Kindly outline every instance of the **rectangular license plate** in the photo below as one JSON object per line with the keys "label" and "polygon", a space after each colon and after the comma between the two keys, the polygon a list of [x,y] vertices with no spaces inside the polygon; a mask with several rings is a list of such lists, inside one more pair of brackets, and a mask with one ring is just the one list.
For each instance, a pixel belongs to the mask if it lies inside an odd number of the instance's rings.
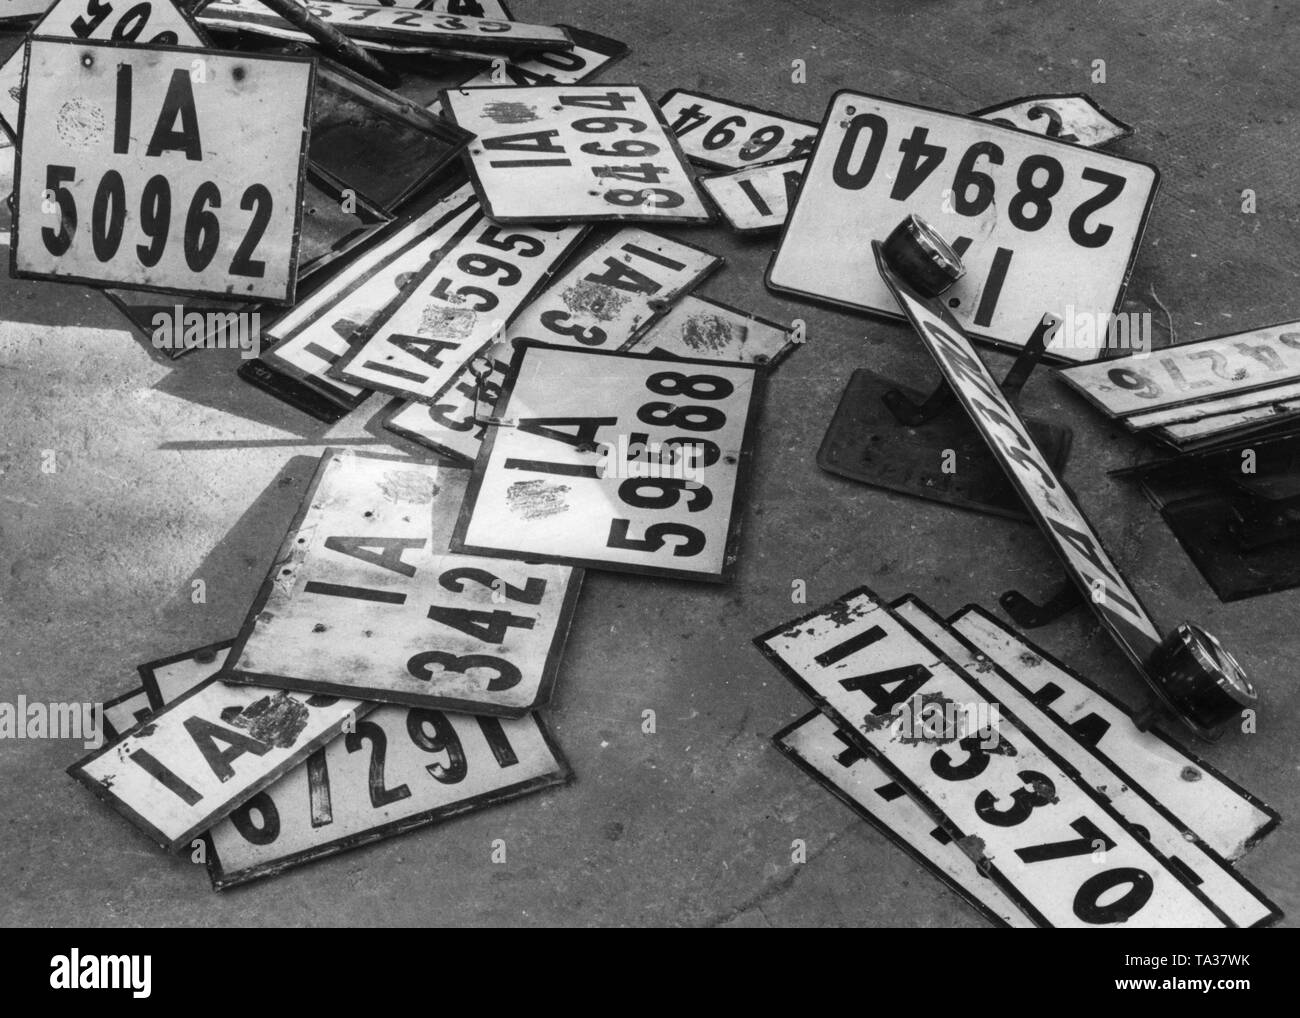
{"label": "rectangular license plate", "polygon": [[697,190],[694,173],[643,87],[625,84],[553,86],[475,86],[444,90],[439,101],[456,124],[478,136],[470,148],[470,173],[488,216],[497,222],[560,223],[634,219],[684,223],[711,223],[713,216]]}
{"label": "rectangular license plate", "polygon": [[1068,574],[1080,588],[1093,611],[1140,672],[1160,642],[1160,632],[1104,548],[1096,532],[1066,487],[1058,480],[1018,413],[940,301],[925,301],[880,260],[878,270],[939,367],[942,374],[1060,558]]}
{"label": "rectangular license plate", "polygon": [[[476,420],[475,395],[478,387],[475,378],[466,370],[457,379],[451,388],[434,404],[395,400],[386,410],[382,420],[384,428],[472,468],[488,426]],[[488,379],[483,386],[484,412],[494,405],[500,390],[500,382]],[[503,379],[508,366],[494,361],[493,378]]]}
{"label": "rectangular license plate", "polygon": [[1268,412],[1272,412],[1272,407],[1300,397],[1300,383],[1291,383],[1243,394],[1178,406],[1165,410],[1146,411],[1124,418],[1124,424],[1129,430],[1136,431],[1156,427],[1161,427],[1263,408]]}
{"label": "rectangular license plate", "polygon": [[225,681],[344,695],[390,703],[519,718],[550,700],[582,577],[565,566],[482,560],[448,553],[447,545],[470,471],[422,463],[401,456],[330,450],[325,455],[231,653]]}
{"label": "rectangular license plate", "polygon": [[176,851],[334,737],[348,724],[373,706],[335,697],[310,697],[278,690],[226,685],[214,678],[145,720],[116,741],[71,766],[68,772],[166,849]]}
{"label": "rectangular license plate", "polygon": [[[309,13],[353,39],[444,50],[450,53],[513,53],[537,50],[564,50],[573,46],[564,30],[556,27],[443,13],[438,11],[372,4],[333,2],[304,4]],[[303,34],[255,0],[212,0],[199,15],[200,23],[212,27],[255,32],[281,38],[295,38]]]}
{"label": "rectangular license plate", "polygon": [[[871,242],[882,241],[907,214],[920,215],[953,242],[967,272],[943,297],[962,327],[974,337],[1021,348],[1045,313],[1106,316],[1118,310],[1159,178],[1155,167],[976,119],[843,90],[833,97],[802,185],[766,279],[773,291],[897,317],[898,306],[875,270]],[[1095,337],[1057,335],[1048,353],[1072,361],[1091,361],[1103,352]]]}
{"label": "rectangular license plate", "polygon": [[722,266],[723,258],[701,248],[633,227],[622,228],[552,283],[540,296],[528,305],[506,331],[509,342],[535,341],[548,344],[612,350],[626,349],[677,300]]}
{"label": "rectangular license plate", "polygon": [[223,889],[277,874],[289,868],[567,782],[572,771],[538,715],[509,719],[441,713],[437,710],[384,705],[356,724],[356,729],[317,751],[308,761],[238,808],[210,831],[209,871],[214,889]]}
{"label": "rectangular license plate", "polygon": [[291,303],[294,297],[308,130],[308,104],[315,64],[310,59],[115,43],[29,39],[20,122],[50,126],[28,136],[18,155],[12,274],[19,277],[126,286],[157,291]]}
{"label": "rectangular license plate", "polygon": [[438,200],[428,209],[411,214],[405,223],[374,244],[280,318],[266,332],[275,345],[262,355],[267,367],[317,389],[349,409],[359,404],[370,390],[331,377],[327,373],[348,351],[362,329],[381,313],[437,252],[477,213],[477,202],[467,184]]}
{"label": "rectangular license plate", "polygon": [[671,130],[689,159],[700,165],[720,169],[737,169],[804,156],[811,152],[818,133],[818,124],[793,119],[769,111],[696,92],[675,89],[663,96],[659,104]]}
{"label": "rectangular license plate", "polygon": [[[122,38],[128,32],[151,43],[201,47],[210,46],[206,35],[196,24],[189,13],[181,10],[170,0],[152,0],[144,4],[124,4],[117,6],[97,0],[57,0],[51,5],[42,5],[43,15],[30,32],[34,36],[92,41]],[[21,96],[23,91],[24,51],[20,47],[0,67],[0,126],[17,139]],[[0,22],[4,19],[5,6],[0,3]]]}
{"label": "rectangular license plate", "polygon": [[1191,342],[1060,371],[1060,377],[1095,406],[1111,417],[1124,417],[1252,392],[1300,381],[1300,322],[1292,322]]}
{"label": "rectangular license plate", "polygon": [[797,345],[792,338],[790,329],[776,322],[758,317],[717,301],[689,295],[680,300],[636,340],[632,349],[640,353],[755,364],[766,369],[772,368]]}
{"label": "rectangular license plate", "polygon": [[778,229],[786,222],[789,208],[794,204],[808,161],[805,156],[796,159],[753,167],[700,179],[701,187],[718,208],[732,230],[741,233],[762,233]]}
{"label": "rectangular license plate", "polygon": [[1151,845],[1239,927],[1264,926],[1281,916],[1279,908],[1236,872],[1222,856],[1214,853],[1198,835],[1132,776],[1114,763],[1095,745],[1095,730],[1086,725],[1069,725],[1045,705],[1038,704],[1029,689],[1017,680],[1023,669],[1005,670],[945,624],[928,606],[911,596],[890,605],[891,610],[966,673],[977,678],[981,688],[1054,750],[1075,775],[1111,803],[1116,812],[1135,828],[1146,832]]}
{"label": "rectangular license plate", "polygon": [[[863,587],[828,605],[754,639],[756,644],[782,672],[850,734],[859,750],[874,757],[946,830],[988,876],[1039,926],[1223,928],[1233,923],[1099,794],[1084,783],[1036,733]],[[918,704],[957,709],[964,724],[957,734],[944,729],[938,736],[903,728]]]}
{"label": "rectangular license plate", "polygon": [[453,538],[452,549],[469,554],[531,559],[700,580],[726,581],[735,569],[744,486],[751,462],[762,378],[754,366],[526,344],[518,348],[496,413],[510,425],[489,428]]}
{"label": "rectangular license plate", "polygon": [[1124,771],[1139,776],[1144,788],[1190,828],[1215,852],[1227,860],[1238,860],[1281,821],[1277,812],[1184,748],[1158,727],[1143,731],[1135,726],[1130,711],[1115,697],[1046,653],[983,609],[972,604],[949,618],[951,627],[1019,681],[1044,711],[1048,711],[1077,732],[1086,732],[1091,743]]}
{"label": "rectangular license plate", "polygon": [[233,640],[224,640],[189,651],[144,663],[137,667],[151,709],[158,710],[184,695],[224,669]]}
{"label": "rectangular license plate", "polygon": [[1086,94],[1047,94],[1014,99],[971,113],[976,117],[1065,142],[1091,148],[1098,147],[1133,134],[1135,129],[1110,115]]}
{"label": "rectangular license plate", "polygon": [[477,210],[379,316],[375,316],[330,373],[347,382],[430,404],[452,386],[458,373],[477,353],[502,336],[507,325],[583,239],[588,227],[572,226],[553,229],[525,226],[503,227],[492,223]]}
{"label": "rectangular license plate", "polygon": [[955,844],[950,836],[876,761],[856,748],[850,735],[822,712],[815,710],[771,737],[780,751],[874,827],[938,877],[990,921],[1001,927],[1032,928],[1036,926],[1000,888],[977,870],[975,861]]}

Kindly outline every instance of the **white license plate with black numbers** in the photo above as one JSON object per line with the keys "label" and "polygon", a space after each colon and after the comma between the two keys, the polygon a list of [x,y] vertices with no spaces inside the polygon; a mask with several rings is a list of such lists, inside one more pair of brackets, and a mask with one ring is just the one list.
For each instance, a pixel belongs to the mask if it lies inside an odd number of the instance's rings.
{"label": "white license plate with black numbers", "polygon": [[68,772],[161,845],[175,851],[280,776],[370,709],[371,705],[332,696],[315,696],[249,686],[230,686],[213,679],[153,714],[118,740],[75,764]]}
{"label": "white license plate with black numbers", "polygon": [[465,465],[473,465],[489,424],[479,422],[475,399],[481,399],[482,413],[491,416],[509,365],[494,360],[491,372],[480,384],[468,367],[464,369],[447,391],[431,404],[398,400],[387,409],[382,422],[385,428]]}
{"label": "white license plate with black numbers", "polygon": [[[817,704],[852,734],[859,749],[872,756],[945,827],[957,843],[1040,927],[1158,927],[1223,928],[1233,923],[1098,793],[1081,782],[1055,751],[952,662],[861,587],[829,605],[757,638],[755,643]],[[969,721],[970,734],[944,730],[935,735],[903,731],[905,716],[919,704],[953,705]]]}
{"label": "white license plate with black numbers", "polygon": [[[208,44],[189,14],[181,11],[169,0],[145,0],[139,3],[116,5],[98,0],[55,0],[30,33],[35,36],[87,40],[121,39],[130,41],[200,47]],[[0,125],[13,136],[17,133],[24,64],[24,49],[18,48],[0,67]],[[0,4],[0,21],[6,8]]]}
{"label": "white license plate with black numbers", "polygon": [[[876,272],[870,244],[883,240],[908,214],[917,214],[934,226],[959,252],[967,272],[942,298],[971,336],[1023,347],[1044,313],[1107,316],[1118,309],[1158,181],[1155,167],[972,118],[851,92],[840,92],[832,99],[797,200],[767,273],[773,291],[896,316],[899,308]],[[1092,361],[1102,353],[1095,334],[1053,338],[1049,353],[1073,361]]]}
{"label": "white license plate with black numbers", "polygon": [[624,219],[661,220],[671,222],[708,222],[713,218],[696,189],[695,175],[662,121],[660,112],[641,86],[611,84],[550,87],[478,86],[445,90],[440,97],[443,110],[459,125],[478,136],[469,148],[471,173],[488,216],[498,222],[573,222]]}
{"label": "white license plate with black numbers", "polygon": [[18,159],[13,274],[25,277],[124,285],[142,289],[290,303],[294,295],[313,62],[306,59],[111,43],[37,39],[29,40],[21,119],[42,128],[27,132]]}
{"label": "white license plate with black numbers", "polygon": [[384,311],[364,329],[365,340],[355,344],[335,365],[331,374],[351,383],[431,404],[447,389],[470,359],[504,333],[506,326],[582,240],[588,227],[574,226],[551,229],[526,226],[504,227],[491,222],[478,210],[465,221],[459,232]]}
{"label": "white license plate with black numbers", "polygon": [[1013,100],[977,111],[974,116],[1062,141],[1087,147],[1097,147],[1133,134],[1133,128],[1112,117],[1089,97],[1082,94],[1032,96]]}
{"label": "white license plate with black numbers", "polygon": [[153,708],[146,690],[141,687],[123,693],[103,703],[105,730],[104,735],[106,740],[115,740],[146,718]]}
{"label": "white license plate with black numbers", "polygon": [[141,664],[138,668],[151,708],[156,710],[165,706],[219,673],[224,668],[233,640],[225,640],[176,655]]}
{"label": "white license plate with black numbers", "polygon": [[212,829],[209,868],[214,888],[222,889],[278,873],[295,866],[563,783],[570,777],[569,768],[537,715],[505,719],[384,705],[308,759],[306,763],[254,797]]}
{"label": "white license plate with black numbers", "polygon": [[422,463],[398,456],[329,450],[325,456],[231,654],[227,681],[350,695],[368,700],[517,717],[549,700],[582,577],[565,566],[484,560],[448,553],[447,545],[470,471]]}
{"label": "white license plate with black numbers", "polygon": [[1131,712],[1115,698],[1068,668],[982,609],[971,605],[949,619],[953,629],[1022,683],[1038,704],[1078,732],[1087,733],[1087,740],[1123,770],[1138,777],[1145,788],[1224,859],[1236,860],[1279,823],[1278,813],[1195,756],[1159,729],[1141,730],[1134,723]]}
{"label": "white license plate with black numbers", "polygon": [[506,332],[510,342],[532,341],[594,349],[617,350],[626,348],[654,321],[665,313],[669,306],[723,265],[723,258],[695,246],[633,227],[623,228],[584,257],[527,306]]}
{"label": "white license plate with black numbers", "polygon": [[666,359],[527,344],[518,350],[496,414],[511,424],[489,428],[453,539],[452,548],[466,553],[541,560],[715,581],[730,577],[736,552],[740,483],[747,470],[758,407],[758,371],[753,365]]}
{"label": "white license plate with black numbers", "polygon": [[[1128,417],[1279,387],[1300,381],[1300,322],[1293,321],[1263,328],[1186,343],[1060,371],[1060,377],[1108,416]],[[1170,423],[1170,418],[1149,423]]]}
{"label": "white license plate with black numbers", "polygon": [[789,209],[794,203],[808,161],[806,157],[736,171],[732,173],[703,178],[700,185],[718,207],[732,230],[743,233],[756,233],[778,229],[786,222]]}
{"label": "white license plate with black numbers", "polygon": [[735,169],[808,155],[811,151],[819,129],[816,124],[792,119],[768,111],[695,92],[675,90],[661,98],[660,106],[672,132],[689,158],[700,165],[722,169]]}

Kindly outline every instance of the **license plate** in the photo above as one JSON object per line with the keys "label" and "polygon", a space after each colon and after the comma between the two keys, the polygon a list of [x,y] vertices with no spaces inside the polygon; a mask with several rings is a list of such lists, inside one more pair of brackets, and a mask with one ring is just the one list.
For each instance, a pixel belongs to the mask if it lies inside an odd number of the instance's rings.
{"label": "license plate", "polygon": [[975,677],[984,692],[1014,714],[1020,725],[1028,727],[1061,758],[1077,777],[1098,792],[1133,828],[1145,831],[1153,848],[1205,894],[1237,927],[1248,927],[1268,924],[1282,915],[1278,908],[1239,874],[1129,773],[1119,768],[1098,748],[1088,725],[1071,726],[1036,701],[1029,689],[1017,680],[1025,667],[1005,671],[963,638],[952,631],[931,609],[913,597],[890,605],[902,620],[970,676]]}
{"label": "license plate", "polygon": [[630,347],[638,336],[673,303],[723,265],[723,258],[700,248],[632,227],[621,229],[554,282],[523,310],[507,331],[507,340],[516,343],[529,340],[554,345],[620,350]]}
{"label": "license plate", "polygon": [[422,402],[432,402],[451,386],[457,374],[477,353],[503,334],[504,329],[582,240],[588,227],[574,226],[551,229],[526,226],[503,227],[489,221],[477,210],[408,287],[364,329],[364,336],[333,366],[332,375],[352,384],[377,389]]}
{"label": "license plate", "polygon": [[130,690],[104,702],[105,741],[114,741],[148,717],[152,709],[146,690],[141,688]]}
{"label": "license plate", "polygon": [[773,736],[773,742],[783,754],[849,806],[852,810],[937,876],[991,922],[1003,927],[1034,928],[1034,924],[998,886],[980,873],[971,857],[957,847],[948,833],[933,820],[877,762],[857,749],[850,735],[821,712],[815,710]]}
{"label": "license plate", "polygon": [[701,580],[724,581],[733,573],[738,544],[740,497],[751,459],[761,380],[754,365],[740,365],[528,344],[518,348],[497,413],[511,425],[489,428],[451,544],[462,553],[548,561]]}
{"label": "license plate", "polygon": [[150,708],[156,710],[174,701],[216,675],[224,668],[233,640],[225,640],[182,653],[144,663],[138,667]]}
{"label": "license plate", "polygon": [[971,115],[1062,141],[1089,147],[1096,147],[1133,135],[1134,129],[1109,114],[1085,94],[1062,95],[1041,95],[1016,99],[977,111]]}
{"label": "license plate", "polygon": [[113,43],[34,39],[28,41],[21,124],[51,125],[27,136],[18,157],[12,275],[28,278],[126,286],[157,291],[291,303],[294,296],[313,60]]}
{"label": "license plate", "polygon": [[1296,414],[1300,412],[1300,397],[1241,410],[1211,415],[1198,420],[1176,423],[1157,429],[1157,436],[1183,449],[1229,438],[1234,439],[1279,425],[1296,423]]}
{"label": "license plate", "polygon": [[969,606],[948,619],[953,628],[1022,684],[1043,710],[1051,713],[1077,733],[1086,733],[1090,742],[1119,768],[1140,778],[1143,786],[1220,856],[1236,861],[1281,821],[1277,812],[1191,753],[1158,728],[1138,730],[1129,711],[1117,698],[1061,663],[978,606]]}
{"label": "license plate", "polygon": [[550,700],[582,576],[563,566],[482,560],[446,552],[448,538],[462,501],[469,472],[394,456],[328,450],[231,653],[226,681],[346,695],[381,702],[518,717]]}
{"label": "license plate", "polygon": [[416,2],[404,5],[441,13],[510,21],[515,20],[505,4],[499,0],[416,0]]}
{"label": "license plate", "polygon": [[403,206],[406,200],[454,167],[472,137],[410,100],[373,84],[363,77],[327,61],[318,67],[313,99],[311,156],[313,165],[324,169],[345,185],[391,212]]}
{"label": "license plate", "polygon": [[926,301],[881,262],[878,269],[980,434],[1014,486],[1097,616],[1138,670],[1146,677],[1145,664],[1162,640],[1159,631],[1105,549],[1098,535],[1028,433],[1024,423],[952,317],[937,300]]}
{"label": "license plate", "polygon": [[663,115],[688,158],[703,166],[722,169],[736,169],[808,155],[812,151],[818,132],[818,124],[793,119],[768,111],[695,92],[674,89],[659,100]]}
{"label": "license plate", "polygon": [[[767,282],[773,291],[897,317],[899,307],[875,270],[870,244],[883,240],[908,213],[920,215],[952,241],[968,271],[943,297],[964,329],[977,338],[1023,347],[1044,313],[1107,316],[1117,311],[1159,179],[1155,167],[972,118],[851,92],[840,92],[833,98],[797,200],[768,271]],[[1048,352],[1072,361],[1093,360],[1103,352],[1095,335],[1055,338]]]}
{"label": "license plate", "polygon": [[641,86],[613,84],[546,87],[484,86],[443,90],[439,100],[455,123],[478,136],[469,149],[471,175],[488,216],[497,222],[562,223],[634,219],[673,222],[711,222],[713,218],[696,188],[695,175],[663,121],[661,113]]}
{"label": "license plate", "polygon": [[[536,50],[564,50],[573,46],[564,30],[556,27],[441,13],[437,11],[364,4],[331,2],[303,4],[309,13],[355,40],[383,42],[469,53],[506,53]],[[249,31],[281,38],[294,38],[303,34],[255,0],[214,0],[199,14],[199,21],[206,26]]]}
{"label": "license plate", "polygon": [[[169,0],[154,0],[141,4],[124,4],[119,7],[97,0],[55,0],[31,31],[32,36],[87,40],[121,39],[127,33],[148,43],[203,47],[210,44],[188,12],[180,10]],[[23,81],[23,53],[21,49],[14,52],[0,67],[0,125],[13,136],[17,136]],[[0,20],[4,19],[5,7],[0,3]]]}
{"label": "license plate", "polygon": [[720,302],[694,296],[686,296],[671,308],[637,340],[633,349],[640,353],[754,364],[770,369],[795,347],[790,329],[775,322],[752,315]]}
{"label": "license plate", "polygon": [[[1045,742],[863,587],[827,606],[755,639],[757,646],[801,689],[850,734],[859,750],[874,757],[897,782],[935,817],[965,852],[1037,925],[1049,927],[1140,927],[1222,928],[1232,923],[1099,794],[1085,785]],[[969,734],[906,732],[903,725],[918,703],[957,708],[969,720]]]}
{"label": "license plate", "polygon": [[327,373],[347,352],[360,331],[385,309],[400,292],[425,266],[430,258],[476,214],[477,204],[468,185],[451,192],[356,258],[277,321],[266,333],[275,345],[263,354],[263,361],[272,369],[320,390],[348,409],[358,405],[370,390],[330,377]]}
{"label": "license plate", "polygon": [[165,848],[177,850],[338,734],[348,722],[364,714],[372,705],[331,697],[308,697],[279,690],[227,685],[214,679],[157,712],[117,741],[69,767],[69,773]]}
{"label": "license plate", "polygon": [[[770,163],[702,179],[700,184],[735,232],[759,233],[777,229],[786,222],[789,209],[794,204],[808,160],[805,156],[777,163]],[[982,119],[1044,134],[1060,140],[1093,148],[1122,135],[1114,133],[1113,120],[1083,96],[1045,96],[1035,100],[1018,100],[971,114]],[[1049,127],[1058,129],[1054,135]]]}
{"label": "license plate", "polygon": [[732,230],[742,233],[761,233],[777,229],[786,221],[789,208],[794,204],[808,161],[806,156],[792,160],[754,167],[702,179],[701,186],[719,210]]}
{"label": "license plate", "polygon": [[1179,424],[1230,414],[1262,409],[1265,414],[1277,413],[1287,400],[1300,397],[1300,382],[1274,386],[1266,389],[1223,398],[1183,405],[1164,410],[1142,412],[1124,418],[1124,425],[1133,431]]}
{"label": "license plate", "polygon": [[512,720],[443,713],[436,710],[385,705],[374,711],[351,732],[335,740],[292,772],[238,808],[210,832],[209,870],[214,889],[223,889],[279,873],[291,867],[567,782],[572,772],[537,714]]}
{"label": "license plate", "polygon": [[[516,86],[534,86],[578,83],[589,79],[618,61],[629,51],[627,45],[616,40],[567,25],[559,25],[567,32],[573,43],[573,48],[565,51],[531,53],[508,59],[502,64],[482,71],[460,83],[461,87],[502,84],[501,75]],[[441,113],[441,103],[436,99],[426,108]]]}
{"label": "license plate", "polygon": [[1290,383],[1300,380],[1300,322],[1290,322],[1259,329],[1192,342],[1060,371],[1060,376],[1085,398],[1109,416],[1120,417],[1191,404]]}
{"label": "license plate", "polygon": [[[385,428],[464,465],[473,466],[488,425],[476,421],[476,394],[479,388],[474,376],[467,371],[461,374],[450,389],[432,405],[398,400],[391,404],[382,421]],[[481,393],[485,412],[495,403],[508,366],[494,361],[493,374],[484,382]]]}

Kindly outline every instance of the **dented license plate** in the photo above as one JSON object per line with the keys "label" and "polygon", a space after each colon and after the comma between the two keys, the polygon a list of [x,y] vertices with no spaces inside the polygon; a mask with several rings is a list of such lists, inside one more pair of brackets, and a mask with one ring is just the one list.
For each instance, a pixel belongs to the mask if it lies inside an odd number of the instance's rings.
{"label": "dented license plate", "polygon": [[418,462],[401,456],[328,449],[230,655],[226,681],[347,695],[381,702],[518,717],[550,700],[582,577],[566,566],[490,561],[447,552],[447,544],[470,471]]}
{"label": "dented license plate", "polygon": [[[1084,782],[1039,735],[863,587],[828,605],[756,638],[755,642],[782,672],[850,733],[858,749],[874,757],[947,831],[989,877],[1039,926],[1224,928],[1233,922],[1098,793]],[[962,724],[941,728],[938,737],[909,724],[919,705],[936,707]]]}

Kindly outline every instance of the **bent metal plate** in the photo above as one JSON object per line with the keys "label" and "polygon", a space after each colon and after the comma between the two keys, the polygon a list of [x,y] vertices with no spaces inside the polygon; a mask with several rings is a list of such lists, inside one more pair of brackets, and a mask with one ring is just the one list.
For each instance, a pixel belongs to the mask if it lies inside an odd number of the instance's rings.
{"label": "bent metal plate", "polygon": [[[862,587],[826,606],[757,638],[754,643],[800,688],[851,735],[857,748],[877,760],[901,786],[929,811],[976,863],[1037,925],[1048,927],[1128,927],[1225,928],[1234,923],[1100,794],[1079,779],[1076,772],[1021,719]],[[919,704],[953,705],[960,730],[907,734],[902,725]]]}
{"label": "bent metal plate", "polygon": [[1142,785],[1146,775],[1123,772],[1090,740],[1087,728],[1074,728],[1035,700],[1031,692],[1017,680],[1017,672],[1005,671],[949,627],[930,608],[912,596],[889,606],[918,633],[979,682],[983,689],[1031,729],[1062,758],[1075,774],[1107,799],[1124,819],[1147,833],[1149,842],[1175,867],[1179,869],[1238,927],[1265,925],[1281,916],[1280,910],[1240,875]]}
{"label": "bent metal plate", "polygon": [[739,536],[740,493],[752,455],[760,382],[756,366],[524,344],[518,347],[497,413],[510,424],[488,429],[451,545],[461,553],[530,559],[712,581],[727,580],[733,570]]}
{"label": "bent metal plate", "polygon": [[498,222],[574,222],[629,219],[700,223],[714,219],[697,190],[694,173],[663,121],[662,115],[641,86],[612,84],[550,87],[480,86],[444,90],[439,98],[443,108],[456,124],[478,136],[469,148],[471,176],[488,216]]}
{"label": "bent metal plate", "polygon": [[367,700],[516,717],[549,701],[582,578],[565,566],[489,561],[447,553],[447,545],[469,472],[393,456],[328,449],[230,655],[226,681],[356,696]]}
{"label": "bent metal plate", "polygon": [[[883,240],[902,218],[913,212],[935,225],[960,254],[968,272],[943,297],[971,336],[1021,348],[1045,312],[1108,315],[1118,309],[1159,178],[1155,167],[972,118],[851,92],[840,92],[832,99],[800,192],[768,271],[767,284],[776,292],[822,300],[841,306],[898,316],[898,306],[874,269],[870,244]],[[1067,341],[1058,335],[1048,353],[1072,361],[1094,361],[1103,351],[1095,335]]]}
{"label": "bent metal plate", "polygon": [[949,619],[950,626],[1026,687],[1038,705],[1070,727],[1077,737],[1098,749],[1122,769],[1139,777],[1144,787],[1224,859],[1236,860],[1281,822],[1278,813],[1187,750],[1160,729],[1140,730],[1134,723],[1130,711],[1109,693],[1066,667],[979,606],[968,606]]}
{"label": "bent metal plate", "polygon": [[136,726],[122,738],[71,766],[68,772],[160,844],[174,852],[323,745],[373,706],[353,700],[292,693],[282,690],[234,686],[212,679]]}
{"label": "bent metal plate", "polygon": [[572,773],[538,714],[512,719],[444,713],[431,709],[383,705],[357,724],[356,728],[315,753],[308,761],[240,807],[210,831],[209,871],[214,888],[222,889],[280,873],[285,869],[569,781]]}
{"label": "bent metal plate", "polygon": [[926,301],[885,265],[877,250],[879,272],[910,320],[969,416],[1092,608],[1135,666],[1145,675],[1144,665],[1161,641],[1160,632],[1103,547],[1099,536],[1037,447],[1018,414],[957,325],[938,300]]}
{"label": "bent metal plate", "polygon": [[17,165],[17,204],[12,255],[14,276],[119,285],[158,291],[290,303],[294,297],[313,62],[307,59],[68,40],[30,39],[27,52],[20,123],[44,125],[25,134]]}
{"label": "bent metal plate", "polygon": [[[116,5],[98,0],[56,0],[31,31],[34,36],[89,40],[100,39],[139,39],[154,44],[175,44],[197,47],[208,46],[207,38],[196,25],[189,14],[180,10],[171,0],[148,0],[142,3],[124,3]],[[18,129],[24,58],[22,49],[14,52],[0,68],[0,125],[14,137]]]}

